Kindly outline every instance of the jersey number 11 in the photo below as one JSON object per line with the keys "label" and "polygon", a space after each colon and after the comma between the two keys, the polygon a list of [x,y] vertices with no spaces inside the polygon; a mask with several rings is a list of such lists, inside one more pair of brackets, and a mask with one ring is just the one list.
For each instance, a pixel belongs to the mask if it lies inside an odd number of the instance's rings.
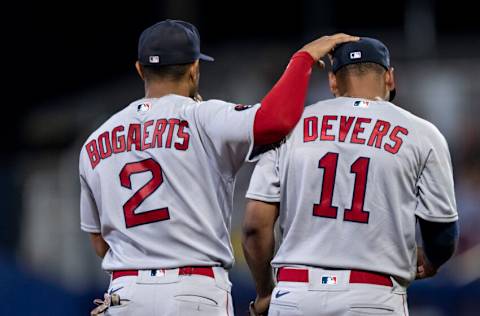
{"label": "jersey number 11", "polygon": [[[324,169],[321,196],[319,204],[314,204],[313,209],[313,215],[315,216],[331,218],[337,218],[337,213],[338,207],[332,205],[332,201],[337,170],[338,153],[329,152],[321,158],[319,162],[318,168]],[[361,223],[368,223],[369,216],[369,212],[363,209],[365,197],[368,170],[370,158],[360,157],[351,165],[350,173],[355,174],[355,180],[351,208],[344,211],[344,221],[349,221]]]}

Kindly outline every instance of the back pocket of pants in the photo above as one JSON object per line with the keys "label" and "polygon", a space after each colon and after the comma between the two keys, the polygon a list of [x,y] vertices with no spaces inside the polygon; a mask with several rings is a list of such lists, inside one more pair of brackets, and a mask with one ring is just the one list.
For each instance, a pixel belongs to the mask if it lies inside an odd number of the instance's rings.
{"label": "back pocket of pants", "polygon": [[297,316],[304,315],[299,308],[299,302],[302,297],[302,293],[300,293],[291,289],[277,287],[273,290],[269,310],[269,315],[280,316]]}
{"label": "back pocket of pants", "polygon": [[374,304],[354,304],[356,305],[351,305],[349,309],[349,314],[352,315],[392,315],[395,313],[395,309],[391,307],[386,305]]}
{"label": "back pocket of pants", "polygon": [[178,302],[182,302],[198,304],[212,306],[216,307],[220,304],[214,299],[206,296],[203,296],[192,294],[193,295],[184,294],[180,295],[176,295],[174,299]]}
{"label": "back pocket of pants", "polygon": [[270,306],[269,307],[269,311],[268,315],[279,316],[303,316],[303,313],[299,310],[297,306],[293,306],[284,304],[278,304],[271,302]]}
{"label": "back pocket of pants", "polygon": [[205,296],[191,295],[176,295],[175,298],[175,302],[179,316],[184,315],[209,316],[222,315],[221,312],[225,312],[224,308],[220,308],[220,304],[214,300]]}

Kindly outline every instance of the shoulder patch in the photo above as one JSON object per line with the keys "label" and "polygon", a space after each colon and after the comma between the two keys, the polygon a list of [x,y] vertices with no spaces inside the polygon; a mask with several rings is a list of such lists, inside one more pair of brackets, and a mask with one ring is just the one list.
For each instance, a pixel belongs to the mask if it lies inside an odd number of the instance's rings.
{"label": "shoulder patch", "polygon": [[238,104],[233,108],[237,111],[242,111],[253,107],[253,105],[248,105]]}

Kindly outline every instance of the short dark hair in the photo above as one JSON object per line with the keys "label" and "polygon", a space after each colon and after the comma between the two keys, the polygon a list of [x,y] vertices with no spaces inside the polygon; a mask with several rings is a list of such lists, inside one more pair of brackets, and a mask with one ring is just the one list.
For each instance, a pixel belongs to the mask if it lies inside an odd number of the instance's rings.
{"label": "short dark hair", "polygon": [[192,65],[194,63],[188,63],[186,64],[163,65],[161,66],[152,66],[142,65],[144,76],[148,79],[164,79],[168,80],[177,81],[181,79],[186,74],[188,70]]}
{"label": "short dark hair", "polygon": [[386,69],[380,65],[375,63],[371,63],[367,62],[368,63],[362,63],[350,64],[343,67],[338,70],[335,75],[342,80],[346,79],[346,77],[351,76],[360,76],[365,75],[372,72],[382,76],[385,73]]}

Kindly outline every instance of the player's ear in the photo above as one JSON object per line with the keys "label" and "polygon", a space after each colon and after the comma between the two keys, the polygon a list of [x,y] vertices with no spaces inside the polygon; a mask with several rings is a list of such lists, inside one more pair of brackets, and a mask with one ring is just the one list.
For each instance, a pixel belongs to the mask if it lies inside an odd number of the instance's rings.
{"label": "player's ear", "polygon": [[199,75],[199,60],[196,60],[192,65],[190,68],[189,73],[190,80],[196,83],[198,83]]}
{"label": "player's ear", "polygon": [[394,68],[392,67],[390,67],[385,73],[385,80],[386,88],[390,91],[394,90],[395,88],[394,72]]}
{"label": "player's ear", "polygon": [[145,80],[142,66],[140,65],[139,61],[136,61],[135,66],[135,67],[137,71],[137,72],[143,81],[144,80]]}
{"label": "player's ear", "polygon": [[338,90],[336,77],[334,73],[333,72],[329,72],[328,75],[330,91],[332,92],[334,96],[337,96],[338,94]]}

